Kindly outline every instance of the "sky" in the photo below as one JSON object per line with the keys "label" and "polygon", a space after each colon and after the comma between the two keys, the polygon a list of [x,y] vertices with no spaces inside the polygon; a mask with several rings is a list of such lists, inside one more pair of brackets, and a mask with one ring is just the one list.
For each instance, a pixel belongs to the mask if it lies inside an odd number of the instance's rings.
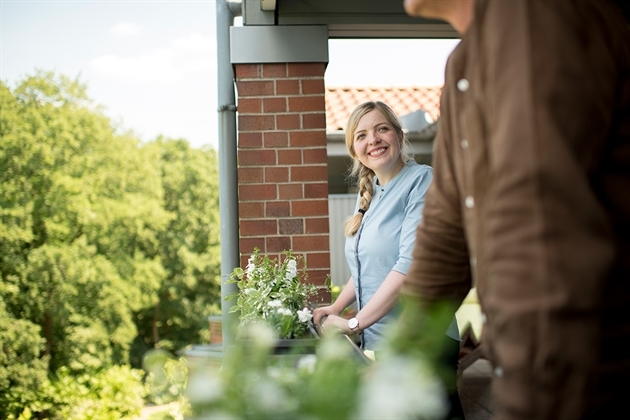
{"label": "sky", "polygon": [[[27,76],[34,75],[37,70],[50,71],[76,79],[87,85],[88,97],[104,108],[104,112],[121,131],[130,131],[141,140],[150,141],[161,135],[172,138],[185,138],[194,147],[210,146],[216,149],[218,134],[217,119],[216,20],[215,13],[216,1],[120,0],[0,0],[0,80],[12,90]],[[442,84],[446,59],[459,40],[329,40],[329,62],[325,75],[326,86],[433,86]]]}

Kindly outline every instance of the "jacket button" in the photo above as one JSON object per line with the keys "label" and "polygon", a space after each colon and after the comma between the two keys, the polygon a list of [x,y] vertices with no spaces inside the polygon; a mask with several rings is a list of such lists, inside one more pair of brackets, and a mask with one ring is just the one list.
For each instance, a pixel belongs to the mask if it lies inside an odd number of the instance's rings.
{"label": "jacket button", "polygon": [[465,199],[465,205],[468,209],[472,209],[473,208],[475,204],[474,202],[474,198],[471,196],[467,196]]}
{"label": "jacket button", "polygon": [[499,378],[503,377],[503,369],[500,367],[496,367],[494,370],[494,372],[495,376]]}
{"label": "jacket button", "polygon": [[467,91],[469,87],[469,83],[467,79],[463,78],[457,82],[457,87],[461,92],[465,92]]}
{"label": "jacket button", "polygon": [[462,149],[467,149],[468,147],[468,141],[466,139],[462,139],[464,140],[461,140],[460,144]]}

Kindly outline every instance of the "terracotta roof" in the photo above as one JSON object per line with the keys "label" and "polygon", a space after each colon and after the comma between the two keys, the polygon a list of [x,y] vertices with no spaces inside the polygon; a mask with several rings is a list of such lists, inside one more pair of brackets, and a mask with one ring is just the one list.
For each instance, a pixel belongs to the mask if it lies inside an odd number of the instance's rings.
{"label": "terracotta roof", "polygon": [[406,87],[327,87],[325,96],[327,132],[344,131],[349,117],[354,108],[364,102],[372,100],[379,100],[386,103],[401,117],[420,109],[424,111],[435,121],[439,116],[439,100],[441,92],[441,86],[425,87],[410,86]]}

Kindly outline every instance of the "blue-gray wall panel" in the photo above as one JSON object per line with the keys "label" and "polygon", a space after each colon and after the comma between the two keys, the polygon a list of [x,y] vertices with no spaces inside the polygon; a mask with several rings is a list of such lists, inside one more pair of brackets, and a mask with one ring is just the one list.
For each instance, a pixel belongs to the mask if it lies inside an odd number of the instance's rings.
{"label": "blue-gray wall panel", "polygon": [[328,62],[328,28],[324,25],[315,25],[313,26],[242,26],[230,28],[230,48],[232,64],[263,63]]}

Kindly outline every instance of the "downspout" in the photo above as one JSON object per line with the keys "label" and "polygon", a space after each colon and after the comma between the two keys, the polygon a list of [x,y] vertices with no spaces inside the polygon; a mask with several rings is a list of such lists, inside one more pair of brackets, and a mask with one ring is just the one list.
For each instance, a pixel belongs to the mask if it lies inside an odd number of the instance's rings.
{"label": "downspout", "polygon": [[238,197],[236,123],[236,104],[233,73],[230,55],[230,28],[234,22],[234,17],[241,15],[241,0],[216,0],[217,55],[217,73],[218,87],[217,91],[218,119],[219,194],[220,222],[221,274],[222,341],[224,350],[234,342],[234,332],[238,317],[236,313],[229,314],[230,308],[234,305],[234,301],[226,301],[225,297],[238,291],[237,284],[225,284],[234,268],[239,266]]}

